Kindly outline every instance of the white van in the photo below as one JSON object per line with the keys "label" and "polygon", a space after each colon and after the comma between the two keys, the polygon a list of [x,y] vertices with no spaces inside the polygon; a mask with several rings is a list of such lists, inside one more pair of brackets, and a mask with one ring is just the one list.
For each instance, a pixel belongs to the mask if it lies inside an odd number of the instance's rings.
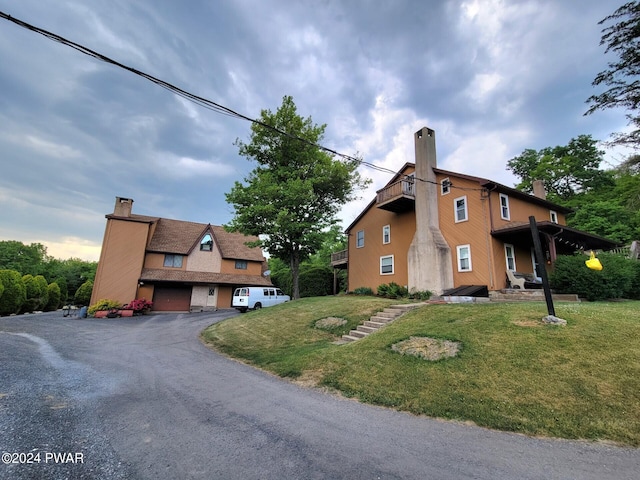
{"label": "white van", "polygon": [[232,306],[233,307],[244,313],[249,309],[259,309],[290,301],[290,296],[284,294],[279,288],[271,287],[240,287],[235,290],[233,295]]}

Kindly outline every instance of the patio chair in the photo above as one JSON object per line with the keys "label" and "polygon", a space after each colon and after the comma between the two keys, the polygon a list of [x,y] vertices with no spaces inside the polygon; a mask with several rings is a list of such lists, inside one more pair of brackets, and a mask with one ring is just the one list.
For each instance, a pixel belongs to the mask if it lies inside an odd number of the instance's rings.
{"label": "patio chair", "polygon": [[524,278],[520,278],[516,277],[514,272],[508,269],[506,272],[507,272],[507,277],[511,288],[515,288],[517,286],[522,290],[526,289],[525,288],[525,283],[526,279]]}

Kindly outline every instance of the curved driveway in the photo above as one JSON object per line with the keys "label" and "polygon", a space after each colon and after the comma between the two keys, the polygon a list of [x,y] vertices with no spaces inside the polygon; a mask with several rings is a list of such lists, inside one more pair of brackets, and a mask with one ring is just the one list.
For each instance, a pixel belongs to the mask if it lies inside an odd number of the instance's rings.
{"label": "curved driveway", "polygon": [[[210,351],[198,339],[199,332],[210,324],[236,314],[230,310],[212,313],[152,315],[130,319],[88,319],[64,318],[60,312],[0,318],[0,452],[26,454],[15,458],[18,463],[0,464],[0,478],[26,478],[259,479],[636,479],[640,470],[640,450],[591,443],[531,438],[448,422],[434,420],[361,404],[314,390],[302,388]],[[40,463],[22,464],[30,452],[32,458],[39,454]]]}

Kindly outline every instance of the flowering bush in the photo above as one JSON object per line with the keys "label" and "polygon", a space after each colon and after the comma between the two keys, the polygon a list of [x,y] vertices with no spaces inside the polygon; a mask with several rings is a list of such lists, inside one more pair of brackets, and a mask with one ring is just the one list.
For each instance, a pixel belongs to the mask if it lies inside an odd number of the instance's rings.
{"label": "flowering bush", "polygon": [[146,301],[145,299],[137,299],[132,301],[127,305],[123,307],[123,309],[127,309],[134,310],[134,312],[141,312],[143,311],[151,308],[153,304],[153,302]]}
{"label": "flowering bush", "polygon": [[100,299],[96,304],[89,306],[87,313],[92,316],[96,311],[100,311],[104,310],[108,311],[113,310],[120,308],[121,304],[116,300],[104,299]]}

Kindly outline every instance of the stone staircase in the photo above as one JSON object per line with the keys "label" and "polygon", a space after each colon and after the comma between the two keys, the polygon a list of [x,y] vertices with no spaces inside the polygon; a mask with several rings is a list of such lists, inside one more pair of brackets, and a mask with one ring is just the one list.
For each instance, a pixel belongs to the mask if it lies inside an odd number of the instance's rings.
{"label": "stone staircase", "polygon": [[416,304],[411,304],[393,305],[384,309],[384,310],[375,314],[369,320],[358,326],[355,330],[351,330],[349,333],[342,336],[342,342],[351,342],[356,341],[367,336],[397,319],[398,317],[411,310],[425,305],[425,303],[418,303]]}

